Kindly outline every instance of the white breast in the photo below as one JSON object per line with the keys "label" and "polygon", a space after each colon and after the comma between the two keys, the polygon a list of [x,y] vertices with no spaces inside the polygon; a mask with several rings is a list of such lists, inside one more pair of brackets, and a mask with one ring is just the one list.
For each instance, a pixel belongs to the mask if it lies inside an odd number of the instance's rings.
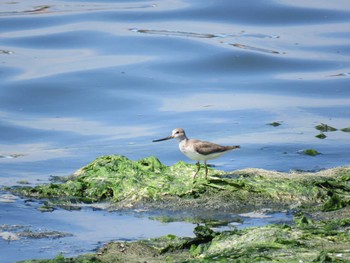
{"label": "white breast", "polygon": [[179,148],[181,152],[189,158],[193,160],[200,161],[205,161],[217,158],[221,156],[227,152],[222,152],[214,153],[206,155],[202,155],[196,152],[192,146],[191,144],[186,144],[186,142],[185,141],[181,141],[179,144]]}

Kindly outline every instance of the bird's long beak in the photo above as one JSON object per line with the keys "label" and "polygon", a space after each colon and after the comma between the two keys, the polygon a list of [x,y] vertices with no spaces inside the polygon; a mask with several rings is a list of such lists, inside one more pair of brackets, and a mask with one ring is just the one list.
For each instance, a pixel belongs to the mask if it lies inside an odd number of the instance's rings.
{"label": "bird's long beak", "polygon": [[171,135],[170,136],[160,139],[154,140],[151,142],[157,142],[167,140],[175,138]]}

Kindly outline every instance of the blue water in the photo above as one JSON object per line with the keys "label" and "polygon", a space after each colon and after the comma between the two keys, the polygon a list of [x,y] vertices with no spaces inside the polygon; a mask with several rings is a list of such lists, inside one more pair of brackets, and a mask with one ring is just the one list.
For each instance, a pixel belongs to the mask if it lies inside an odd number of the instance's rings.
{"label": "blue water", "polygon": [[[11,203],[0,203],[1,210],[0,217],[0,232],[9,232],[18,236],[19,240],[5,240],[0,237],[0,259],[2,263],[38,258],[52,258],[61,253],[66,256],[74,256],[97,250],[106,243],[113,240],[124,241],[130,241],[155,237],[171,234],[176,234],[180,236],[193,236],[193,230],[195,225],[191,223],[181,222],[163,223],[150,219],[147,214],[134,212],[109,212],[104,209],[83,208],[80,210],[69,211],[61,209],[57,209],[52,212],[42,213],[36,209],[42,204],[32,201],[19,199]],[[62,237],[51,237],[33,238],[20,235],[21,233],[29,231],[36,234],[54,231],[67,235]]]}
{"label": "blue water", "polygon": [[[234,0],[92,1],[33,1],[0,1],[0,186],[14,185],[23,180],[33,184],[46,182],[50,176],[68,175],[100,155],[120,154],[134,160],[154,155],[169,166],[180,160],[190,161],[180,153],[175,142],[151,143],[152,139],[168,136],[175,127],[185,128],[188,136],[224,144],[241,145],[241,150],[232,152],[210,163],[225,171],[254,167],[281,171],[298,170],[317,170],[350,164],[350,134],[339,129],[350,127],[350,2],[346,0],[311,0],[307,1],[291,0],[251,1]],[[339,131],[325,133],[327,137],[322,140],[314,137],[320,133],[314,127],[322,122],[334,127]],[[314,148],[323,154],[313,157],[300,154],[303,149]],[[282,123],[277,128],[267,124],[275,121]],[[6,212],[1,208],[0,215],[6,219]]]}
{"label": "blue water", "polygon": [[[259,213],[248,217],[243,214],[225,214],[217,215],[193,214],[185,212],[133,210],[129,211],[114,211],[110,212],[106,209],[109,204],[96,204],[92,207],[86,206],[79,209],[70,211],[58,208],[51,212],[41,212],[37,209],[44,203],[33,200],[10,197],[11,202],[3,202],[3,197],[8,195],[0,192],[0,262],[4,263],[37,258],[53,258],[60,253],[66,256],[75,256],[98,250],[106,243],[110,241],[132,241],[163,236],[170,234],[179,236],[194,237],[193,230],[197,224],[187,222],[190,218],[218,220],[225,222],[219,227],[215,228],[216,231],[232,230],[233,228],[242,229],[248,227],[261,226],[269,224],[276,224],[291,223],[292,214],[280,212],[272,213],[268,211],[263,211],[263,216]],[[45,234],[53,231],[60,233],[62,237],[52,236],[35,238],[21,235],[22,233]],[[19,240],[8,240],[1,238],[1,234],[7,232],[17,236]],[[171,218],[173,222],[161,222],[160,217]]]}

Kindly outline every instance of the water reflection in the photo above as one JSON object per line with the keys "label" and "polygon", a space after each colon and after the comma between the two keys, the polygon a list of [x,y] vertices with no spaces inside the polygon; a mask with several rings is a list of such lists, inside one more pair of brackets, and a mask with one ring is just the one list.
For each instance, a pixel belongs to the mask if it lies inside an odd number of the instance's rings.
{"label": "water reflection", "polygon": [[269,111],[278,109],[277,111],[289,110],[294,111],[298,108],[315,107],[320,106],[324,107],[345,106],[350,105],[350,98],[325,98],[315,97],[311,98],[294,96],[273,95],[253,93],[211,93],[205,94],[192,94],[179,98],[174,97],[168,98],[164,98],[160,111],[168,111],[183,112],[217,110],[225,111],[230,110],[239,110],[256,109]]}
{"label": "water reflection", "polygon": [[8,2],[2,3],[4,11],[0,12],[0,16],[33,15],[45,15],[65,13],[76,13],[97,12],[114,10],[115,11],[145,11],[154,9],[161,11],[171,10],[181,8],[188,6],[186,2],[177,0],[157,1],[152,1],[152,2],[144,0],[128,2],[124,1],[120,1],[116,3],[112,1],[93,2],[81,1],[73,2],[75,1],[67,1],[62,4],[57,4],[57,1],[37,0],[33,3],[26,1]]}
{"label": "water reflection", "polygon": [[306,2],[302,0],[276,0],[276,1],[288,6],[296,6],[304,8],[306,7],[309,8],[315,8],[315,7],[323,9],[344,10],[350,10],[350,3],[346,1],[342,0],[336,0],[329,2],[331,1],[325,0],[310,0]]}
{"label": "water reflection", "polygon": [[[100,55],[88,50],[49,50],[44,51],[40,50],[16,49],[16,54],[11,57],[7,62],[8,66],[20,69],[23,73],[17,76],[14,80],[24,80],[40,78],[78,71],[85,70],[83,71],[126,65],[131,64],[135,64],[148,61],[150,57],[132,56],[126,56]],[[35,63],[31,60],[35,56]],[[18,63],[20,59],[22,63]]]}

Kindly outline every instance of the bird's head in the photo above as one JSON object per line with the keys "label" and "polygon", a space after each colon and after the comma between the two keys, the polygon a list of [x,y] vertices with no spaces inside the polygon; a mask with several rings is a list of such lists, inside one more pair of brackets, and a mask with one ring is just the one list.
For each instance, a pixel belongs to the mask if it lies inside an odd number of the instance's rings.
{"label": "bird's head", "polygon": [[180,141],[186,138],[187,138],[185,132],[182,128],[177,128],[173,130],[171,135],[167,137],[161,139],[153,140],[153,142],[157,142],[171,139],[178,139],[176,140]]}

